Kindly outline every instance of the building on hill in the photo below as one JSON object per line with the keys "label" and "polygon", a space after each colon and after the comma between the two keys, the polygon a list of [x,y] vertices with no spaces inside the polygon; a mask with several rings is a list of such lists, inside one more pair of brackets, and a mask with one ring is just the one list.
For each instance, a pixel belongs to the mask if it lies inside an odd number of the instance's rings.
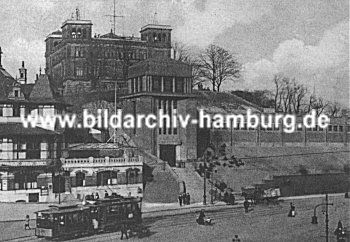
{"label": "building on hill", "polygon": [[113,89],[117,87],[119,93],[126,88],[126,84],[128,67],[133,64],[145,59],[155,57],[170,57],[171,53],[171,27],[167,25],[160,25],[152,24],[144,26],[141,30],[141,38],[132,36],[128,37],[124,36],[119,36],[112,32],[104,35],[96,35],[92,36],[92,22],[89,20],[81,20],[77,14],[76,19],[70,19],[64,22],[61,29],[48,35],[46,39],[46,72],[54,83],[57,88],[59,93],[66,95],[74,95],[81,92],[99,89]]}
{"label": "building on hill", "polygon": [[[164,110],[163,113],[168,114],[175,113],[184,117],[188,114],[195,119],[197,115],[195,95],[192,94],[192,81],[191,66],[181,62],[168,58],[151,58],[135,64],[129,68],[128,85],[128,94],[123,97],[123,113],[133,114],[134,116],[143,114],[146,115],[153,114],[157,116],[159,110]],[[197,146],[196,142],[197,132],[197,126],[191,124],[184,128],[177,125],[176,128],[172,122],[171,127],[165,128],[151,128],[143,126],[142,128],[125,129],[126,132],[139,147],[167,162],[174,167],[177,163],[197,158]]]}

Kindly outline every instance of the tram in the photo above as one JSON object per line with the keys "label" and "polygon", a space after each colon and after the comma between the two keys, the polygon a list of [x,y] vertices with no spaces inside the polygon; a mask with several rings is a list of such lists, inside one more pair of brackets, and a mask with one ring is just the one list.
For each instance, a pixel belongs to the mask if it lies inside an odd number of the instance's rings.
{"label": "tram", "polygon": [[94,200],[87,200],[85,205],[74,204],[72,205],[53,205],[49,206],[49,209],[38,211],[36,213],[36,226],[35,235],[38,237],[43,237],[48,239],[65,238],[89,235],[95,233],[119,230],[122,224],[124,224],[130,227],[142,225],[141,198],[117,196]]}

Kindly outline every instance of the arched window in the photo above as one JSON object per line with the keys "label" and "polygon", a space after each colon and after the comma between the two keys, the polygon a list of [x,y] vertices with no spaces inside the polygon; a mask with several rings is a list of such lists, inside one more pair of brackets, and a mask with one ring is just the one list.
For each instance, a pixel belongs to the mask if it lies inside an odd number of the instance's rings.
{"label": "arched window", "polygon": [[99,186],[112,185],[117,184],[117,171],[101,171],[97,173],[97,186]]}
{"label": "arched window", "polygon": [[77,33],[77,37],[80,38],[82,34],[81,28],[78,28]]}
{"label": "arched window", "polygon": [[126,175],[126,184],[135,184],[139,183],[139,171],[141,171],[137,168],[129,168],[128,170],[127,168]]}
{"label": "arched window", "polygon": [[76,174],[76,179],[75,177],[76,181],[76,185],[77,187],[80,186],[85,186],[85,173],[81,171],[78,171]]}
{"label": "arched window", "polygon": [[84,38],[88,37],[87,36],[87,32],[86,29],[83,29],[82,36]]}
{"label": "arched window", "polygon": [[156,42],[157,40],[157,36],[155,32],[153,35],[153,41]]}
{"label": "arched window", "polygon": [[76,38],[76,28],[72,28],[72,34],[71,32],[72,38]]}

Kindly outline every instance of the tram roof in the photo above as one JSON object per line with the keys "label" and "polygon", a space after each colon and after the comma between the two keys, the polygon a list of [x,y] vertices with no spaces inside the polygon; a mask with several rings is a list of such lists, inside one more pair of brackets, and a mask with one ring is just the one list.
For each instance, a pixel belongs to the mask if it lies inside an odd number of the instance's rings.
{"label": "tram roof", "polygon": [[36,212],[38,215],[38,213],[49,214],[62,214],[71,213],[75,212],[88,210],[90,208],[86,207],[77,205],[75,206],[60,206],[62,207],[55,206],[48,208],[50,209],[41,210]]}
{"label": "tram roof", "polygon": [[115,203],[119,203],[136,202],[140,202],[141,200],[141,198],[137,197],[126,197],[119,196],[115,197],[101,198],[97,200],[90,200],[96,203],[94,204],[96,205],[101,204],[105,204],[113,202]]}

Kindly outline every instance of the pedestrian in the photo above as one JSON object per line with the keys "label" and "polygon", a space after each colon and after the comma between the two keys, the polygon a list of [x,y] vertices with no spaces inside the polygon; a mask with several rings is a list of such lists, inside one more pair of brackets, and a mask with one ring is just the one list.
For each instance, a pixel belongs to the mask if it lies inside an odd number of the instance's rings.
{"label": "pedestrian", "polygon": [[205,221],[204,223],[205,214],[203,208],[200,212],[200,213],[196,221],[197,221],[198,224],[203,225],[204,225]]}
{"label": "pedestrian", "polygon": [[181,205],[182,207],[182,197],[181,193],[178,197],[180,207]]}
{"label": "pedestrian", "polygon": [[106,199],[109,195],[108,193],[105,189],[105,195],[104,195]]}
{"label": "pedestrian", "polygon": [[184,193],[180,196],[182,196],[182,201],[183,205],[186,205],[186,193]]}
{"label": "pedestrian", "polygon": [[98,220],[95,218],[93,218],[92,221],[94,233],[97,234],[98,233],[98,229],[99,225]]}
{"label": "pedestrian", "polygon": [[121,231],[121,241],[123,239],[124,233],[127,240],[128,239],[129,239],[128,235],[127,231],[128,233],[128,229],[126,225],[127,224],[122,224]]}
{"label": "pedestrian", "polygon": [[290,206],[290,210],[288,216],[291,217],[295,217],[296,213],[295,208],[295,206],[291,201]]}
{"label": "pedestrian", "polygon": [[244,203],[243,206],[244,204],[245,213],[248,213],[249,212],[248,208],[249,210],[249,201],[246,199],[245,199]]}
{"label": "pedestrian", "polygon": [[238,235],[234,235],[236,236],[232,239],[232,242],[241,242],[240,237],[239,239]]}
{"label": "pedestrian", "polygon": [[190,205],[190,195],[191,194],[187,193],[187,204]]}
{"label": "pedestrian", "polygon": [[99,195],[97,191],[95,194],[95,199],[98,200],[99,199]]}
{"label": "pedestrian", "polygon": [[25,222],[25,230],[28,230],[26,229],[30,230],[31,229],[29,223],[30,223],[30,219],[29,215],[26,215]]}

